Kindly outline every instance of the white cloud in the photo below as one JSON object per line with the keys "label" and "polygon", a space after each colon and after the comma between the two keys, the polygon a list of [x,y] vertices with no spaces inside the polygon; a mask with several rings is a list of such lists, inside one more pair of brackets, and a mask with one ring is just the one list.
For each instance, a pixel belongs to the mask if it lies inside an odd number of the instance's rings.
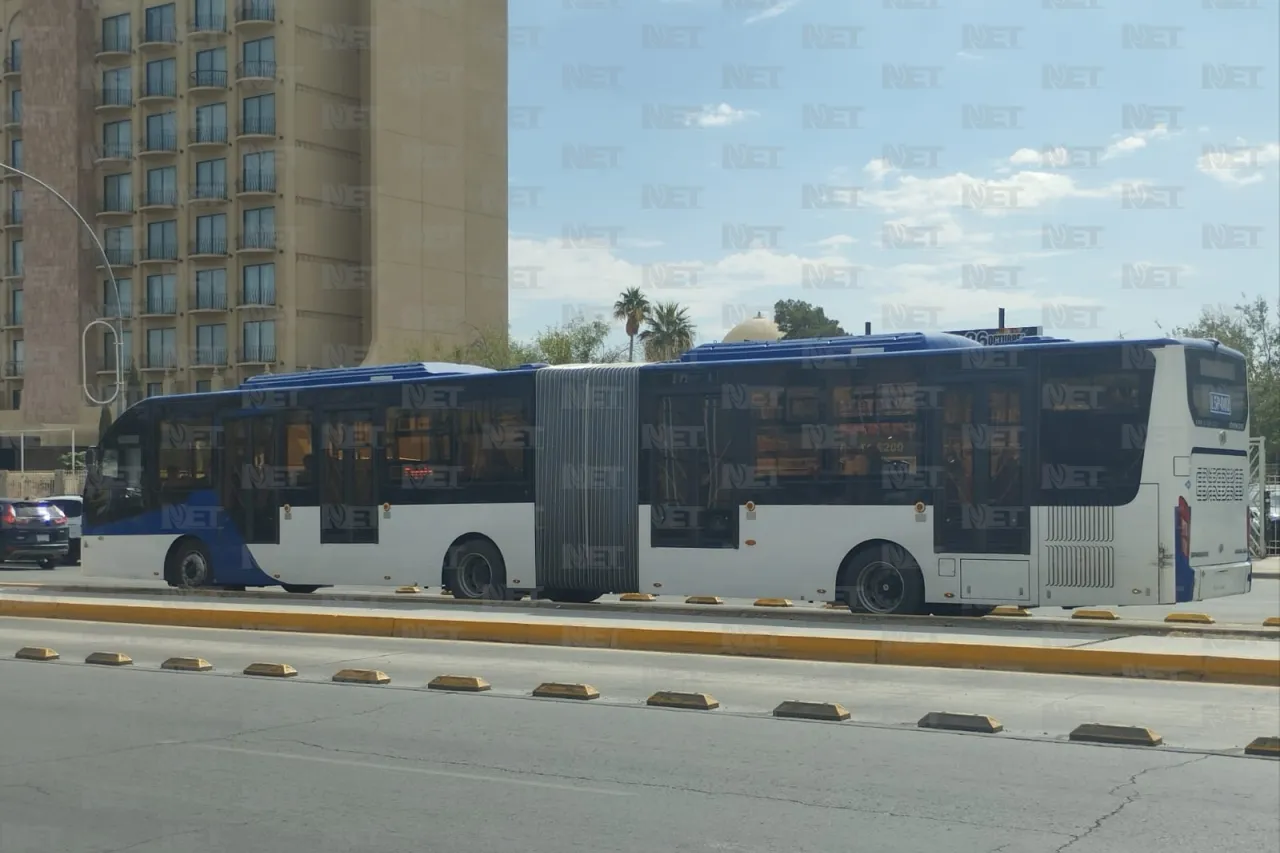
{"label": "white cloud", "polygon": [[1149,140],[1165,138],[1169,136],[1168,129],[1162,125],[1149,130],[1141,130],[1129,136],[1117,140],[1108,145],[1100,158],[1106,160],[1131,153],[1146,148]]}
{"label": "white cloud", "polygon": [[874,180],[878,182],[882,181],[886,176],[895,170],[888,160],[881,158],[876,158],[867,163],[862,170]]}
{"label": "white cloud", "polygon": [[701,112],[690,116],[688,120],[691,126],[695,126],[707,128],[729,126],[759,115],[756,111],[737,109],[726,103],[722,103],[718,105],[708,105],[703,107]]}
{"label": "white cloud", "polygon": [[956,53],[956,57],[964,60],[975,61],[980,61],[984,59],[984,55],[962,50]]}
{"label": "white cloud", "polygon": [[984,181],[961,172],[938,178],[922,178],[904,175],[893,189],[869,190],[860,195],[860,201],[893,214],[915,214],[961,207],[979,208],[987,213],[1000,213],[1042,207],[1062,199],[1077,198],[1106,198],[1115,195],[1114,188],[1090,189],[1078,186],[1070,176],[1057,173],[1037,171],[1020,171],[1006,178]]}
{"label": "white cloud", "polygon": [[1021,148],[1014,152],[1009,158],[1009,163],[1016,165],[1043,165],[1045,157],[1043,153],[1034,149],[1028,148]]}
{"label": "white cloud", "polygon": [[763,10],[747,18],[744,24],[749,25],[780,16],[784,14],[802,2],[802,0],[779,0],[774,5]]}
{"label": "white cloud", "polygon": [[815,242],[814,245],[826,248],[834,248],[842,246],[851,245],[859,242],[857,238],[846,234],[838,234],[827,237]]}
{"label": "white cloud", "polygon": [[1249,145],[1243,140],[1237,140],[1236,144],[1229,146],[1207,146],[1197,160],[1196,166],[1200,172],[1226,185],[1240,187],[1263,182],[1267,168],[1280,161],[1280,143],[1268,143],[1261,145]]}

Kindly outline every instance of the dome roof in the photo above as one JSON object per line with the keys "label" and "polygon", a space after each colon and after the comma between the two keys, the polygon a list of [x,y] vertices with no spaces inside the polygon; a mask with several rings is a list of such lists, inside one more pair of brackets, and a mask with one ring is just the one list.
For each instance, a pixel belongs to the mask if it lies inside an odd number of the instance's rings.
{"label": "dome roof", "polygon": [[759,313],[756,317],[748,319],[738,324],[725,335],[723,342],[728,343],[774,341],[780,340],[783,336],[775,323]]}

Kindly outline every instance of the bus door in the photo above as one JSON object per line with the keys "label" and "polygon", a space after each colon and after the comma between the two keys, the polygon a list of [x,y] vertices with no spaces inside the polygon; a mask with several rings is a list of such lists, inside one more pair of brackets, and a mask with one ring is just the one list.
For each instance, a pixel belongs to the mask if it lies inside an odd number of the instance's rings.
{"label": "bus door", "polygon": [[240,534],[245,544],[279,544],[280,470],[278,447],[278,414],[227,417],[222,420],[222,504],[229,520]]}
{"label": "bus door", "polygon": [[377,429],[371,413],[367,411],[324,412],[320,417],[319,465],[320,543],[325,544],[377,544],[379,540],[379,494],[376,464],[378,450]]}
{"label": "bus door", "polygon": [[941,438],[941,481],[935,507],[935,551],[941,553],[1030,555],[1030,472],[1028,400],[1022,378],[997,379],[965,377],[963,381],[944,384],[938,434]]}

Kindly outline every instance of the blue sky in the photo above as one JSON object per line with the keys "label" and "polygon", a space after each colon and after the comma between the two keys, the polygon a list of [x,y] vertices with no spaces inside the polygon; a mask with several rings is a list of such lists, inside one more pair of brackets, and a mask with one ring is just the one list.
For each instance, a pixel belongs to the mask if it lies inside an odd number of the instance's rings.
{"label": "blue sky", "polygon": [[511,329],[522,338],[573,316],[604,316],[622,288],[641,285],[652,299],[687,305],[702,341],[717,340],[737,321],[786,298],[821,305],[847,329],[984,328],[1006,307],[1009,325],[1044,325],[1048,332],[1074,338],[1137,337],[1194,320],[1204,305],[1232,305],[1243,294],[1280,300],[1280,21],[1275,0],[743,0],[515,0],[510,9]]}

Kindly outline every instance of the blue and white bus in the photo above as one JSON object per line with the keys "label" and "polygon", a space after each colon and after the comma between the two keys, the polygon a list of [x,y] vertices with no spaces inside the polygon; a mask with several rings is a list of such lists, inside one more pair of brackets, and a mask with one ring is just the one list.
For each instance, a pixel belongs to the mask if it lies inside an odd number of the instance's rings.
{"label": "blue and white bus", "polygon": [[257,376],[232,391],[146,399],[128,410],[100,439],[86,487],[83,562],[88,575],[164,580],[178,587],[279,587],[299,593],[331,585],[441,586],[466,599],[546,598],[583,602],[622,592],[847,602],[855,610],[890,614],[984,612],[993,606],[1168,604],[1245,593],[1251,586],[1245,489],[1249,417],[1244,358],[1216,341],[1176,340],[1077,342],[1039,337],[989,347],[953,334],[909,334],[698,346],[673,363],[490,369],[452,364],[412,364]]}

